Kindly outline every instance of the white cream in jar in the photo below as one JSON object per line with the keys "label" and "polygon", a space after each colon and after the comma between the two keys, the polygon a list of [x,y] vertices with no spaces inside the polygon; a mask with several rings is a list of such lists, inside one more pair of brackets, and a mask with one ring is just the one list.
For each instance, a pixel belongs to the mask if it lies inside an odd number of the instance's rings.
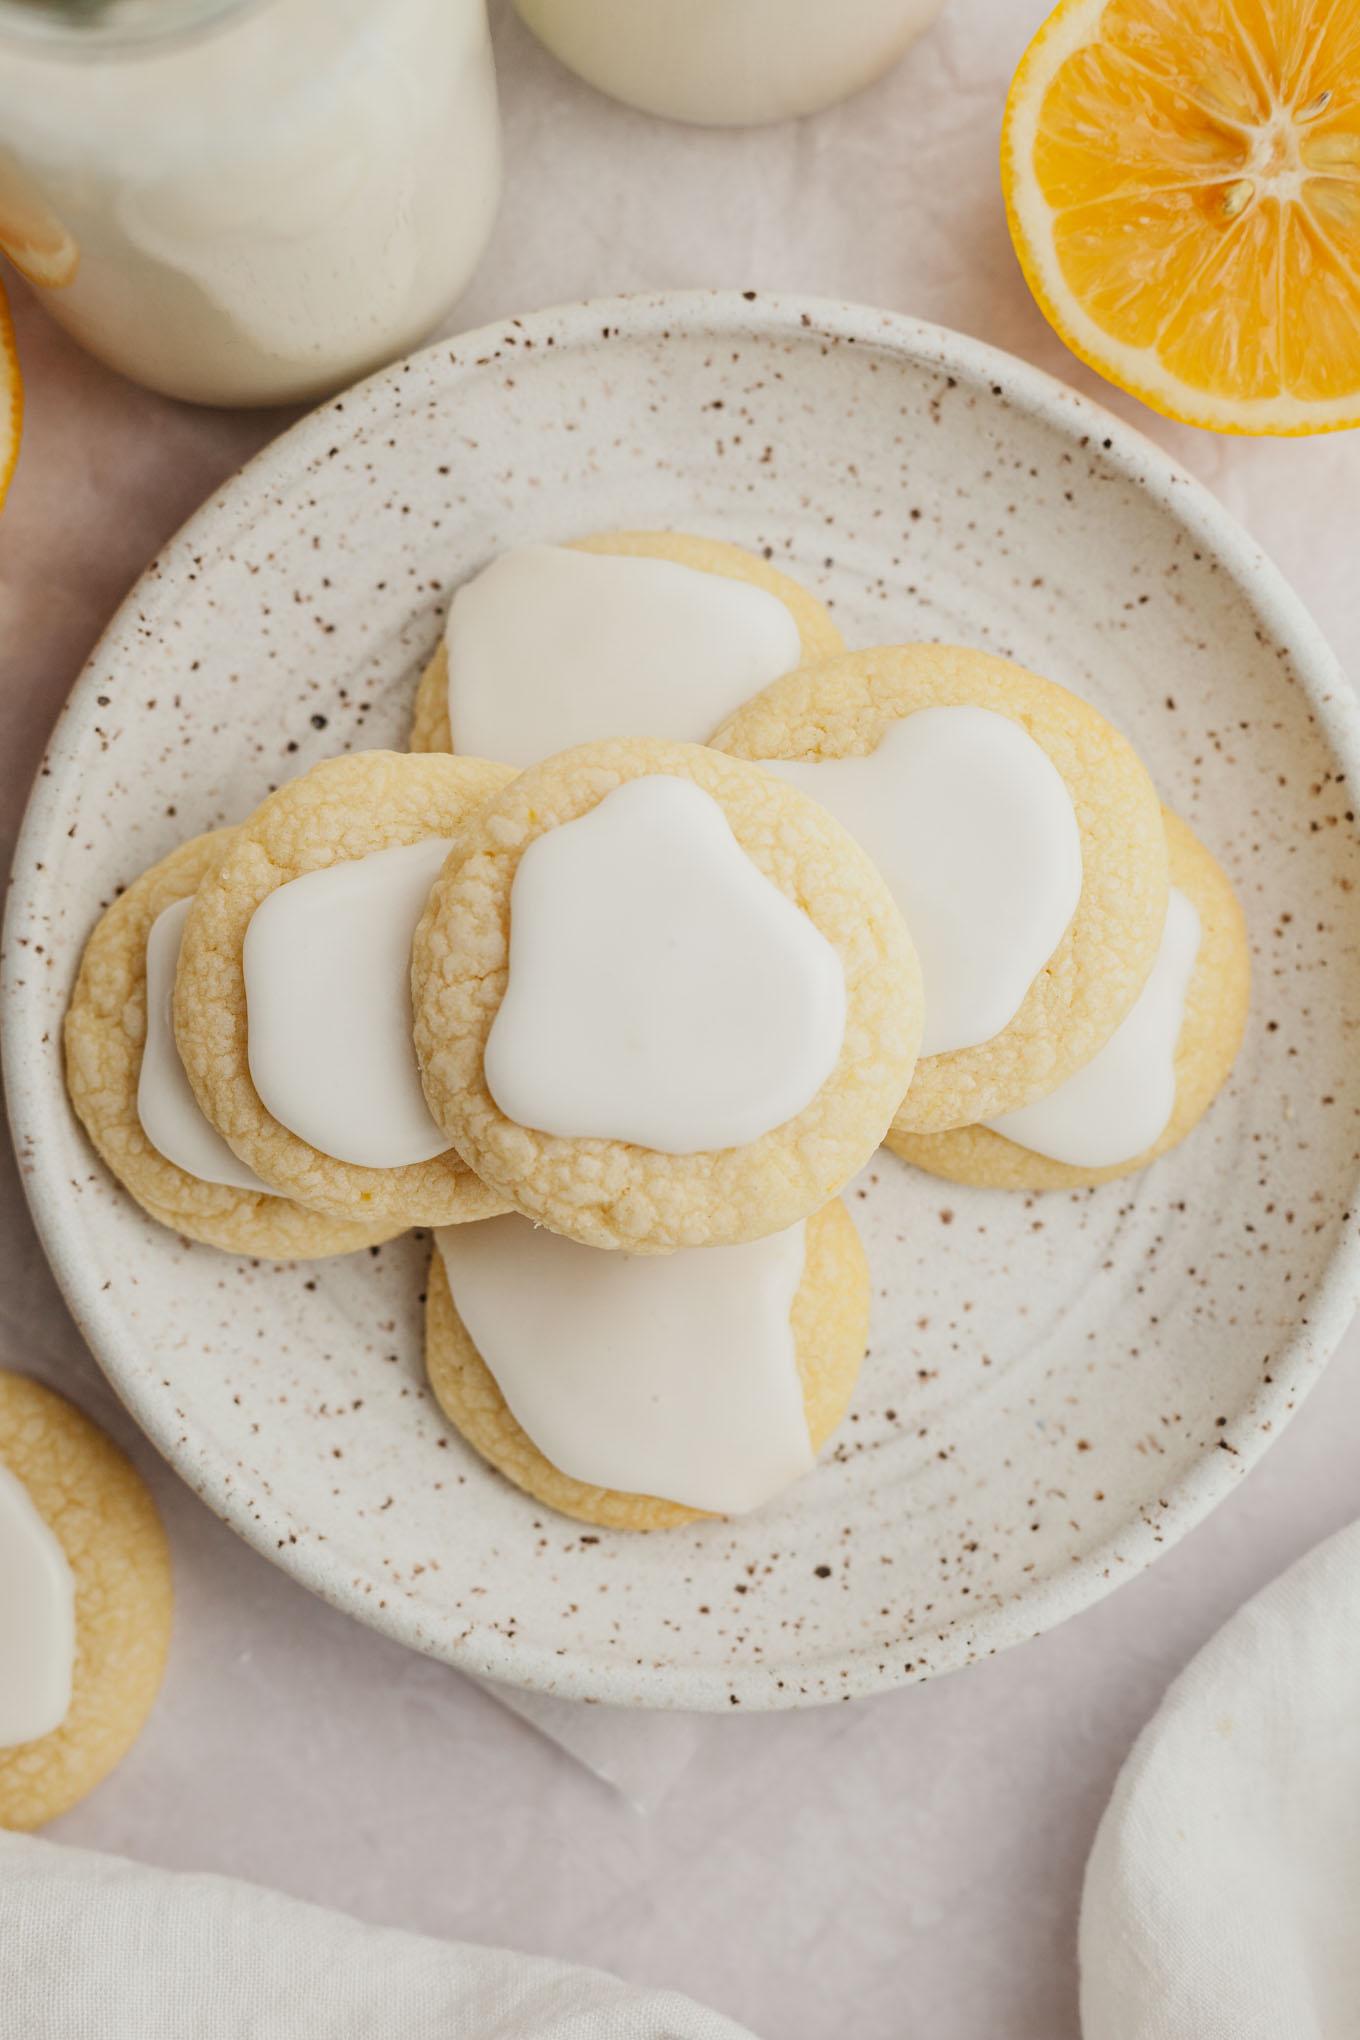
{"label": "white cream in jar", "polygon": [[709,126],[758,124],[813,112],[857,91],[890,67],[940,12],[944,0],[514,0],[521,17],[562,62],[601,91],[650,113]]}
{"label": "white cream in jar", "polygon": [[82,25],[67,10],[0,1],[0,244],[41,287],[46,309],[93,353],[134,379],[178,397],[218,404],[272,403],[323,395],[407,351],[439,321],[467,283],[489,235],[500,185],[499,125],[484,0],[160,0],[113,0]]}

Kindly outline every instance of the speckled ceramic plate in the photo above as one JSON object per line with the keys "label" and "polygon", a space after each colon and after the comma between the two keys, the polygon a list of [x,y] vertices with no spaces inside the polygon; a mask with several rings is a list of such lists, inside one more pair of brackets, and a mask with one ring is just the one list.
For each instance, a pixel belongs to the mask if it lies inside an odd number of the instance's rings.
{"label": "speckled ceramic plate", "polygon": [[[1327,651],[1280,579],[1211,499],[1132,431],[1016,360],[903,318],[829,304],[687,294],[543,313],[434,348],[315,412],[216,496],[153,565],[110,627],[56,730],[18,852],[6,946],[4,1047],[15,1131],[39,1226],[71,1306],[121,1397],[184,1477],[251,1542],[317,1592],[409,1644],[478,1672],[546,1690],[651,1706],[785,1706],[862,1693],[961,1665],[1060,1621],[1145,1565],[1230,1491],[1296,1406],[1345,1325],[1355,1294],[1360,866],[1347,789],[1359,754],[1356,712]],[[762,548],[830,602],[850,644],[941,637],[1012,655],[1087,695],[1139,745],[1163,792],[1227,864],[1248,908],[1255,958],[1256,1010],[1233,1084],[1191,1141],[1144,1176],[1093,1192],[1036,1197],[950,1188],[881,1156],[853,1193],[875,1273],[873,1346],[839,1441],[810,1479],[755,1517],[644,1537],[590,1533],[542,1511],[482,1466],[443,1422],[421,1381],[422,1239],[319,1267],[245,1265],[157,1230],[99,1169],[66,1107],[58,1059],[59,1022],[85,934],[113,892],[188,834],[242,816],[276,782],[336,750],[402,741],[415,678],[438,635],[451,587],[507,544],[617,526],[670,524]]]}

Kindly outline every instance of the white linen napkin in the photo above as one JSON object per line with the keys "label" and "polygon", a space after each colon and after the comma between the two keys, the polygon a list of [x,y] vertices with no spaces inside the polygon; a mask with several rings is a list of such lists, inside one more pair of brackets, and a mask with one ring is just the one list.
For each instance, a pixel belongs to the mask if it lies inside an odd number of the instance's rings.
{"label": "white linen napkin", "polygon": [[453,1943],[371,1926],[262,1888],[213,1875],[162,1871],[28,1837],[0,1832],[0,2040],[380,2040],[688,2040],[751,2040],[744,2028],[672,1991],[655,1991],[548,1959]]}
{"label": "white linen napkin", "polygon": [[1360,1523],[1324,1542],[1243,1607],[1178,1677],[1124,1765],[1087,1866],[1080,1927],[1081,2011],[1083,2040],[1353,2040],[1360,2035]]}

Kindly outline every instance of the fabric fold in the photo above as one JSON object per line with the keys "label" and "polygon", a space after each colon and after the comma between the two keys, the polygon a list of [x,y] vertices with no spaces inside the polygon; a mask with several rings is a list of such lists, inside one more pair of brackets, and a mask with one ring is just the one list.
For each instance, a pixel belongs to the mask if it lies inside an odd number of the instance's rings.
{"label": "fabric fold", "polygon": [[649,1990],[601,1973],[507,1950],[469,1946],[369,1925],[263,1888],[210,1874],[159,1870],[25,1836],[0,1833],[0,2040],[387,2040],[396,2033],[404,2040],[752,2040],[743,2028],[675,1992]]}
{"label": "fabric fold", "polygon": [[1237,1612],[1175,1681],[1124,1765],[1087,1864],[1080,1928],[1081,2009],[1083,2040],[1355,2040],[1360,2034],[1360,1523],[1323,1542]]}

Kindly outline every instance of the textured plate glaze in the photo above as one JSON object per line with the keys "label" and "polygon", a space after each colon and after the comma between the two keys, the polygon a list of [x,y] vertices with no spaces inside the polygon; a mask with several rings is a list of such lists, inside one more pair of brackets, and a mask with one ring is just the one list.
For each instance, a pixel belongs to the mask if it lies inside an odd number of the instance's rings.
{"label": "textured plate glaze", "polygon": [[[1148,1563],[1233,1487],[1295,1407],[1346,1324],[1355,1293],[1360,870],[1347,786],[1359,754],[1356,713],[1324,645],[1275,573],[1210,498],[1128,428],[1021,363],[944,332],[865,309],[730,295],[608,302],[514,321],[423,353],[308,417],[216,496],[153,565],[112,624],[57,727],[18,851],[6,945],[5,1059],[17,1142],[39,1226],[71,1306],[120,1395],[185,1478],[250,1541],[324,1596],[411,1645],[479,1672],[546,1690],[651,1706],[789,1706],[865,1692],[954,1667],[1057,1623]],[[1252,923],[1256,1010],[1233,1084],[1195,1138],[1144,1176],[1095,1191],[1038,1197],[950,1188],[881,1156],[852,1195],[875,1271],[873,1344],[847,1424],[814,1476],[753,1519],[649,1536],[583,1534],[498,1480],[452,1435],[422,1385],[419,1295],[426,1244],[415,1238],[320,1268],[239,1264],[145,1222],[93,1160],[65,1104],[56,1044],[81,942],[104,902],[185,835],[241,816],[276,782],[336,750],[402,741],[415,678],[437,637],[452,586],[509,542],[666,523],[761,547],[831,604],[850,644],[932,636],[1010,654],[1086,694],[1132,736],[1169,800],[1228,864]]]}

